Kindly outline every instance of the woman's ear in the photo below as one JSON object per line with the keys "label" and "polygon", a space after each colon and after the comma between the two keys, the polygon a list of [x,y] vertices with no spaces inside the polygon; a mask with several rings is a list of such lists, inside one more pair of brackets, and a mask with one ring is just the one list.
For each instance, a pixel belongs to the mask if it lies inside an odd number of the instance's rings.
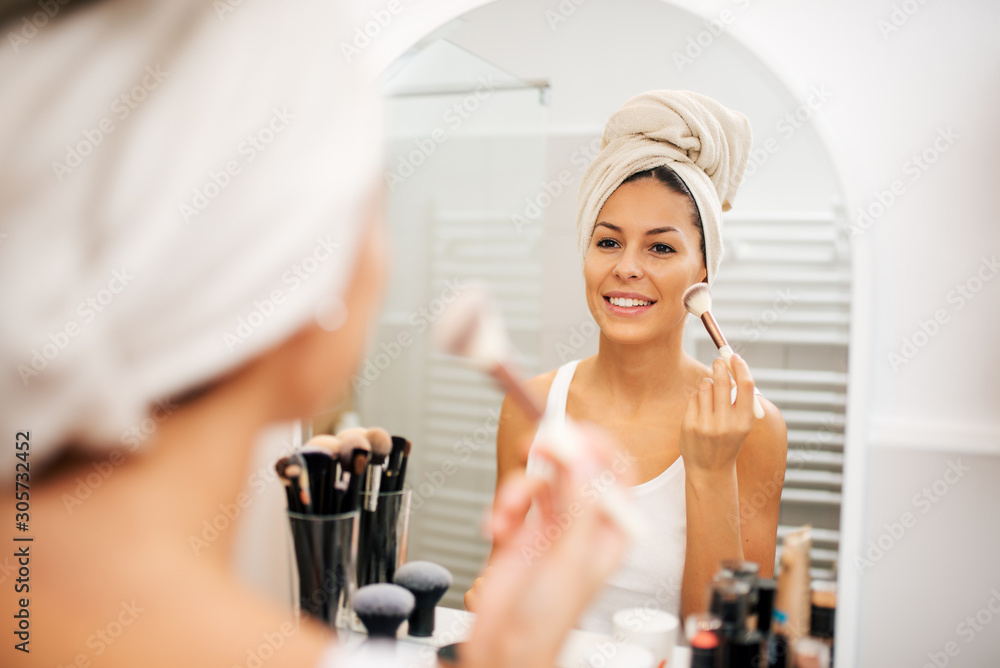
{"label": "woman's ear", "polygon": [[386,248],[387,240],[382,219],[381,203],[373,201],[358,250],[353,273],[343,294],[343,305],[347,317],[334,330],[324,329],[317,321],[311,321],[292,336],[258,358],[253,380],[269,397],[267,404],[273,407],[272,420],[288,419],[319,412],[342,400],[351,391],[353,376],[359,368],[371,330],[380,306],[385,286],[388,260]]}

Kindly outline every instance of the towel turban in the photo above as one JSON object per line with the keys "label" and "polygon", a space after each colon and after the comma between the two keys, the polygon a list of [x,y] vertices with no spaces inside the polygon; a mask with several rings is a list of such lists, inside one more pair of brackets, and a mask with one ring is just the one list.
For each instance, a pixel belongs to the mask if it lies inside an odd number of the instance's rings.
{"label": "towel turban", "polygon": [[632,174],[665,165],[678,174],[693,195],[700,214],[705,239],[707,280],[712,285],[723,255],[722,231],[722,212],[730,209],[747,163],[752,141],[751,127],[745,115],[727,108],[711,98],[695,92],[676,90],[653,90],[634,96],[608,119],[603,135],[600,152],[583,176],[578,197],[577,227],[580,252],[585,255],[600,211],[606,201],[622,182]]}
{"label": "towel turban", "polygon": [[[107,0],[85,5],[47,23],[26,43],[0,51],[0,83],[5,95],[0,116],[0,363],[0,435],[10,442],[18,431],[30,431],[31,462],[39,467],[65,444],[77,443],[105,454],[111,449],[136,450],[148,440],[153,419],[171,408],[163,400],[217,379],[294,334],[314,318],[335,315],[339,297],[351,274],[364,214],[380,187],[382,111],[372,72],[359,62],[348,63],[338,50],[335,29],[358,22],[347,3],[310,0],[258,3]],[[0,465],[7,485],[13,480],[11,447]]]}

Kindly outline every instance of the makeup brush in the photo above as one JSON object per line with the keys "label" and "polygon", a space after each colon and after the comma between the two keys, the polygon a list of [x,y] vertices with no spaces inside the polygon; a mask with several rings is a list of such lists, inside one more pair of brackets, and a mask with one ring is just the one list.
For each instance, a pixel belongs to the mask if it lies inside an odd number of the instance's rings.
{"label": "makeup brush", "polygon": [[386,468],[380,485],[381,491],[386,492],[398,491],[396,482],[404,453],[404,448],[408,442],[403,436],[392,435],[391,438],[391,449]]}
{"label": "makeup brush", "polygon": [[395,638],[399,627],[415,608],[415,598],[409,591],[398,585],[387,583],[377,583],[364,586],[358,589],[353,600],[354,610],[364,625],[370,637],[377,638]]}
{"label": "makeup brush", "polygon": [[[313,437],[309,440],[303,450],[318,451],[324,452],[329,456],[329,460],[314,454],[314,458],[320,460],[327,469],[322,481],[323,486],[323,504],[317,504],[319,508],[318,514],[334,514],[339,512],[339,504],[342,494],[338,494],[337,482],[340,478],[341,462],[350,458],[350,446],[345,446],[338,437],[330,434],[321,434]],[[316,485],[314,476],[313,489]]]}
{"label": "makeup brush", "polygon": [[[550,452],[568,467],[578,458],[576,427],[569,418],[559,421],[544,419],[543,407],[526,392],[520,375],[511,359],[511,346],[507,339],[501,314],[487,291],[479,286],[471,286],[464,290],[441,316],[433,328],[432,336],[437,346],[445,352],[469,359],[493,377],[532,420],[540,421],[539,432],[543,433]],[[610,486],[599,498],[603,509],[614,522],[634,540],[644,533],[644,521],[633,512],[620,490]]]}
{"label": "makeup brush", "polygon": [[[727,342],[711,312],[712,298],[709,286],[705,283],[696,283],[687,288],[682,296],[683,304],[688,311],[701,319],[731,374],[732,373],[731,358],[734,352]],[[764,418],[765,412],[754,391],[753,396],[753,409],[755,418]]]}
{"label": "makeup brush", "polygon": [[358,427],[341,430],[337,435],[341,449],[337,476],[338,502],[336,512],[347,512],[357,509],[359,504],[359,499],[365,468],[370,460],[372,448],[367,436],[367,430]]}
{"label": "makeup brush", "polygon": [[395,483],[396,487],[396,491],[402,491],[404,486],[408,462],[412,447],[412,443],[408,440],[404,439],[403,451]]}
{"label": "makeup brush", "polygon": [[297,451],[288,456],[289,464],[285,467],[284,472],[290,478],[292,488],[302,505],[301,512],[309,513],[314,512],[309,473],[306,460]]}
{"label": "makeup brush", "polygon": [[336,462],[332,451],[316,443],[322,443],[322,437],[314,437],[297,453],[306,463],[308,473],[310,492],[313,501],[314,513],[319,514],[326,514],[332,501],[332,488]]}
{"label": "makeup brush", "polygon": [[292,463],[291,458],[286,456],[279,459],[275,464],[275,470],[279,479],[285,491],[288,510],[299,513],[304,512],[304,505],[298,483],[298,478],[302,471],[300,466]]}
{"label": "makeup brush", "polygon": [[415,637],[431,637],[434,631],[435,621],[435,607],[452,583],[452,575],[445,567],[426,561],[413,561],[405,564],[395,571],[393,581],[407,589],[415,597],[415,607],[409,617],[408,634]]}
{"label": "makeup brush", "polygon": [[453,355],[465,358],[479,366],[509,392],[511,397],[533,422],[541,420],[543,412],[539,404],[526,393],[520,380],[521,375],[510,358],[510,350],[501,313],[487,291],[479,286],[471,286],[460,294],[450,308],[446,309],[432,330],[432,336],[437,348]]}
{"label": "makeup brush", "polygon": [[392,446],[391,438],[387,431],[381,428],[375,427],[367,430],[366,437],[371,447],[371,458],[366,467],[363,475],[362,492],[364,496],[363,508],[373,512],[377,506],[378,496],[381,490],[381,482],[388,465],[388,461]]}
{"label": "makeup brush", "polygon": [[340,512],[348,512],[356,510],[360,507],[361,497],[361,491],[363,487],[365,471],[371,458],[371,451],[364,448],[353,448],[346,469],[350,469],[349,483],[343,497]]}

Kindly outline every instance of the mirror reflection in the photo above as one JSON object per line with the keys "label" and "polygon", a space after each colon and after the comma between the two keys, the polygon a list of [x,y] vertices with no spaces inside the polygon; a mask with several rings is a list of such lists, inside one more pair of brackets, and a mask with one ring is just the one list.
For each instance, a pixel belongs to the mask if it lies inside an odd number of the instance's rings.
{"label": "mirror reflection", "polygon": [[[810,575],[817,580],[835,580],[844,449],[850,269],[837,184],[830,158],[809,119],[831,94],[821,88],[788,91],[775,71],[724,33],[686,63],[672,51],[698,29],[696,18],[655,0],[592,4],[564,20],[523,20],[540,14],[525,0],[503,0],[470,12],[418,43],[384,74],[387,108],[386,178],[393,259],[390,284],[377,335],[354,379],[353,409],[365,424],[379,424],[415,443],[408,481],[414,491],[409,557],[444,564],[455,576],[442,604],[458,608],[486,564],[491,546],[479,528],[497,479],[498,428],[503,420],[499,458],[504,462],[506,442],[531,436],[488,377],[431,348],[427,332],[446,307],[474,280],[486,283],[498,299],[521,365],[541,399],[557,400],[560,387],[568,415],[608,426],[637,458],[640,484],[664,479],[677,459],[682,391],[708,373],[718,352],[700,319],[685,317],[674,357],[649,344],[638,346],[670,372],[653,369],[632,357],[617,376],[610,362],[636,352],[609,316],[590,304],[616,280],[610,264],[587,278],[574,224],[583,173],[598,155],[605,122],[630,96],[662,88],[697,91],[750,118],[754,141],[733,208],[722,215],[725,255],[711,288],[712,311],[733,350],[747,362],[759,392],[779,411],[787,430],[787,461],[776,520],[777,560],[782,538],[802,524],[813,526]],[[655,207],[676,212],[676,194],[651,177],[618,190],[607,214],[632,223]],[[742,523],[754,525],[776,494],[780,469],[762,465],[750,489],[740,489]],[[665,568],[654,587],[664,601],[678,601],[678,568]],[[689,220],[685,239],[654,239],[697,260],[697,230]],[[622,225],[604,235],[624,253],[645,230]],[[672,315],[683,318],[676,287],[647,297],[669,297]],[[765,539],[746,558],[771,557]],[[629,30],[615,30],[626,18]],[[565,370],[553,389],[557,369]]]}

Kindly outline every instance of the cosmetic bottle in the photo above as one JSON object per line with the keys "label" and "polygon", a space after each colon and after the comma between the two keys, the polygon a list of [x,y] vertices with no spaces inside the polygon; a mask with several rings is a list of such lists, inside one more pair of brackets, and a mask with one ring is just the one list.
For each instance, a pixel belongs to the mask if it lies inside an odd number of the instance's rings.
{"label": "cosmetic bottle", "polygon": [[758,604],[757,608],[758,626],[757,630],[760,634],[761,642],[761,657],[760,664],[761,668],[768,665],[767,660],[773,639],[773,615],[776,584],[773,579],[757,579]]}
{"label": "cosmetic bottle", "polygon": [[747,613],[750,600],[749,596],[750,588],[748,584],[733,577],[723,577],[713,582],[712,589],[713,614],[718,615],[722,621],[719,633],[720,644],[718,649],[717,664],[723,668],[758,668],[760,664],[761,648],[761,638],[759,632],[747,628]]}
{"label": "cosmetic bottle", "polygon": [[769,641],[766,653],[766,665],[770,668],[789,668],[790,665],[789,660],[790,652],[787,637],[782,634],[774,634]]}
{"label": "cosmetic bottle", "polygon": [[760,632],[762,637],[762,641],[765,642],[772,636],[772,624],[776,586],[775,580],[771,579],[757,579],[757,591],[758,601],[757,608],[758,624],[757,628]]}
{"label": "cosmetic bottle", "polygon": [[685,634],[691,649],[691,661],[690,668],[717,668],[717,652],[720,642],[718,634],[722,623],[719,617],[711,613],[696,613],[688,616],[685,622]]}
{"label": "cosmetic bottle", "polygon": [[836,597],[836,583],[828,581],[813,581],[811,591],[810,636],[828,647],[830,666],[833,662],[835,621]]}
{"label": "cosmetic bottle", "polygon": [[786,535],[782,542],[772,624],[772,636],[768,650],[768,665],[774,668],[786,668],[795,666],[794,653],[798,641],[808,635],[810,610],[809,570],[811,543],[811,528],[807,526]]}
{"label": "cosmetic bottle", "polygon": [[758,587],[757,587],[759,567],[755,562],[743,560],[724,560],[721,564],[721,571],[729,572],[736,581],[744,582],[749,586],[747,617],[746,625],[749,630],[758,630]]}

